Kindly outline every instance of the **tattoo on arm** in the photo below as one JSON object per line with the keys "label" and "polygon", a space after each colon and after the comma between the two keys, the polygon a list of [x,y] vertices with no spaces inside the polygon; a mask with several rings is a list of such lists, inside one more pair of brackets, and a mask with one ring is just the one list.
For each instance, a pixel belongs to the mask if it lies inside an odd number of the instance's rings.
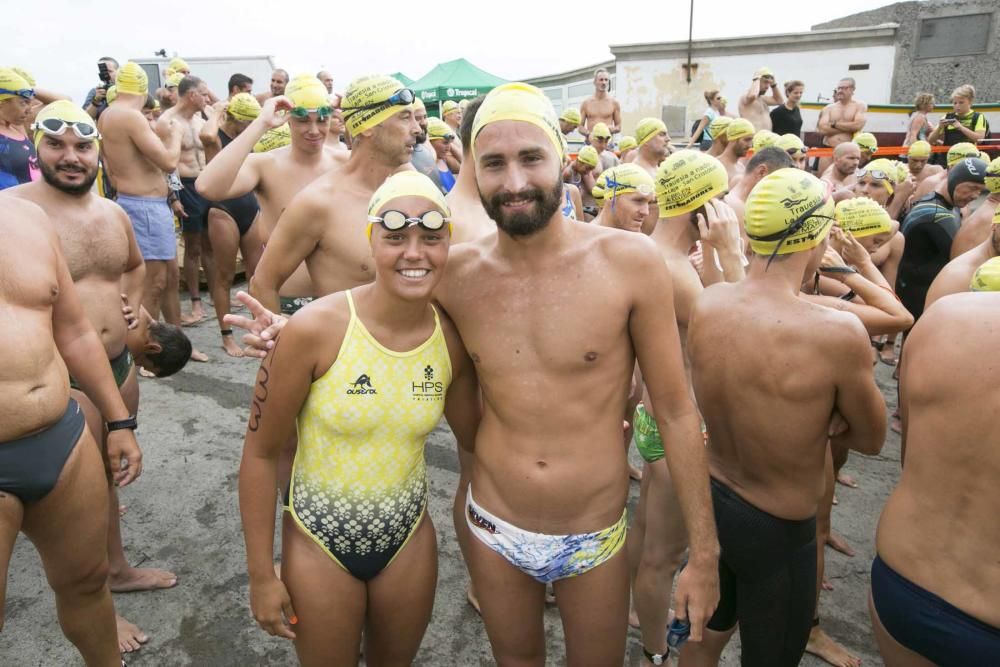
{"label": "tattoo on arm", "polygon": [[251,405],[251,413],[249,418],[248,429],[252,432],[257,432],[260,427],[263,407],[269,395],[268,385],[270,374],[270,368],[277,349],[277,345],[280,334],[275,337],[275,347],[262,363],[257,375],[257,380]]}

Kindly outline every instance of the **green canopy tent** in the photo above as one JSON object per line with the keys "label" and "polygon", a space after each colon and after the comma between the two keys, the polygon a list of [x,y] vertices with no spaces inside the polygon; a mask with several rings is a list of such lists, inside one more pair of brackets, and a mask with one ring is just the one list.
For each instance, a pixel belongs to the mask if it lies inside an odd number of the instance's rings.
{"label": "green canopy tent", "polygon": [[400,72],[396,72],[396,73],[389,75],[402,83],[406,86],[410,87],[415,81],[404,74]]}
{"label": "green canopy tent", "polygon": [[409,86],[426,105],[430,115],[440,117],[440,105],[447,100],[471,99],[488,92],[497,86],[508,81],[482,70],[463,58],[439,64],[424,76]]}

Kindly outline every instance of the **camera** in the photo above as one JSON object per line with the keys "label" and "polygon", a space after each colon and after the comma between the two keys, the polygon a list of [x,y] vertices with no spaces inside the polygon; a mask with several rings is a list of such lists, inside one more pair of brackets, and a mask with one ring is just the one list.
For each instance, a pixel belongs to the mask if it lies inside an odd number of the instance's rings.
{"label": "camera", "polygon": [[107,65],[105,62],[99,62],[98,65],[99,73],[99,77],[102,83],[102,88],[106,89],[112,85],[112,77]]}

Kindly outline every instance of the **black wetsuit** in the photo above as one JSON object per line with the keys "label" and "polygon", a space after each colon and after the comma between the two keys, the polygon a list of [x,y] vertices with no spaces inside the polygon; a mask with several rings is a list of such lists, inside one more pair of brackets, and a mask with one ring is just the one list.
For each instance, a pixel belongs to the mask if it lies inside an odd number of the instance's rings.
{"label": "black wetsuit", "polygon": [[719,562],[720,602],[707,627],[715,631],[729,631],[739,622],[741,641],[741,663],[743,667],[796,667],[803,656],[813,622],[816,599],[816,517],[800,520],[789,520],[774,516],[750,504],[724,484],[712,478],[710,482],[714,512],[721,551]]}
{"label": "black wetsuit", "polygon": [[945,197],[935,192],[919,199],[914,205],[902,223],[901,230],[905,238],[905,247],[898,269],[896,285],[896,292],[903,304],[916,320],[922,315],[926,296],[931,284],[943,267],[949,262],[952,242],[960,226],[960,212]]}
{"label": "black wetsuit", "polygon": [[[260,209],[256,196],[252,191],[238,197],[218,202],[210,202],[207,209],[217,208],[232,217],[236,224],[241,237],[247,233],[255,220]],[[223,148],[233,141],[221,128],[217,132]]]}

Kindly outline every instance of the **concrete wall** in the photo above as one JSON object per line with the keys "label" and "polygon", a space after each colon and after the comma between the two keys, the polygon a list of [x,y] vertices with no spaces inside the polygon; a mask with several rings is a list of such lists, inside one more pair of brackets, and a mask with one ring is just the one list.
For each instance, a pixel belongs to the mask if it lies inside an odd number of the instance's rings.
{"label": "concrete wall", "polygon": [[[939,104],[947,104],[952,90],[960,84],[972,83],[977,89],[977,102],[1000,102],[1000,5],[994,0],[932,0],[928,2],[903,2],[813,26],[814,30],[821,29],[859,27],[891,22],[898,23],[897,48],[895,67],[896,74],[891,93],[891,103],[910,104],[917,92],[929,92],[934,94]],[[921,19],[977,14],[991,13],[987,53],[983,54],[940,58],[917,58]]]}
{"label": "concrete wall", "polygon": [[[892,84],[895,55],[893,43],[894,26],[883,26],[877,30],[862,34],[840,31],[826,35],[782,35],[695,43],[692,63],[698,67],[689,85],[685,77],[686,44],[611,47],[617,58],[617,96],[623,105],[623,128],[628,134],[640,118],[649,116],[660,117],[667,106],[681,106],[687,113],[680,132],[672,127],[671,134],[679,138],[687,135],[693,122],[703,114],[706,107],[703,92],[718,88],[728,100],[727,112],[738,116],[738,99],[748,90],[754,70],[766,65],[775,72],[779,84],[792,79],[803,80],[806,85],[803,101],[830,102],[834,86],[840,78],[850,75],[857,80],[857,96],[869,103],[888,103]],[[812,129],[815,124],[814,114],[804,111],[804,130]],[[848,71],[849,65],[868,65],[867,69]]]}

